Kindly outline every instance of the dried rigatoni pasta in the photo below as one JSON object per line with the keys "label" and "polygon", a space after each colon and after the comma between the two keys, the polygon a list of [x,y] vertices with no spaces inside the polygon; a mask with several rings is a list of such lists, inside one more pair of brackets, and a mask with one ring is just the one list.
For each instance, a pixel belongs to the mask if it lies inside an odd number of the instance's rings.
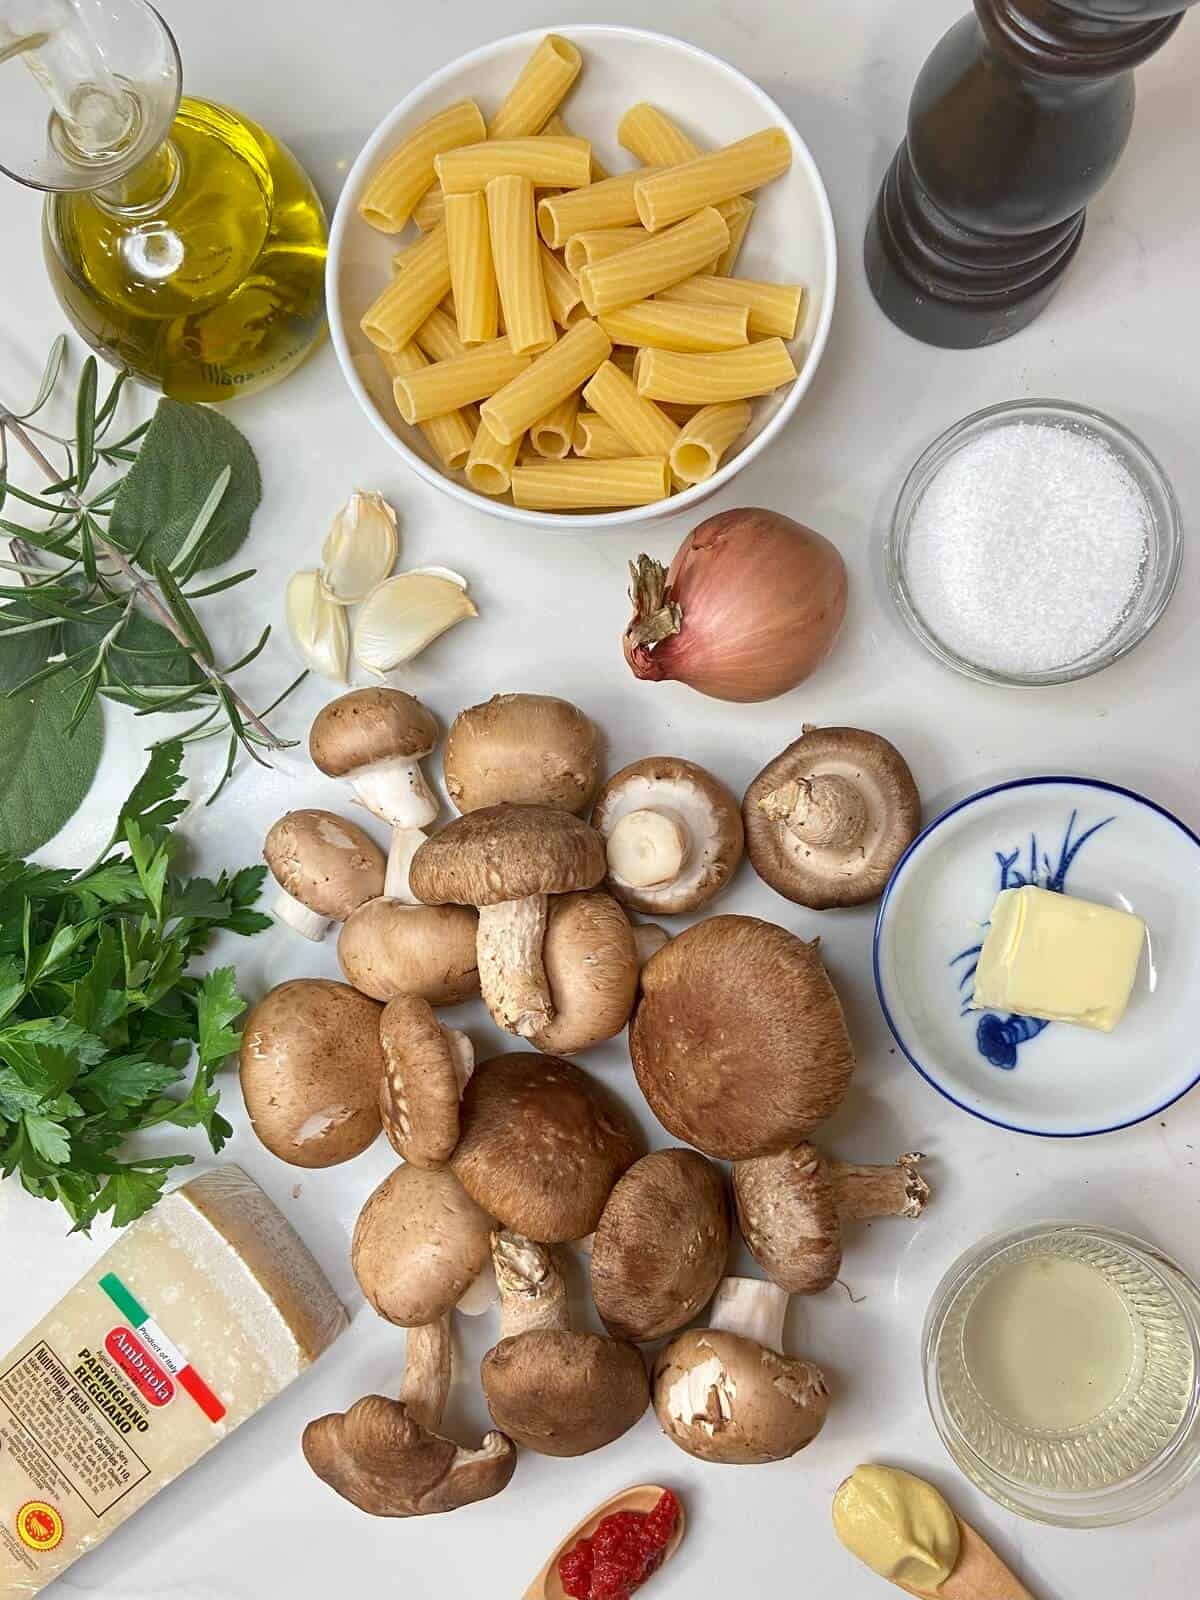
{"label": "dried rigatoni pasta", "polygon": [[659,292],[659,299],[701,305],[745,306],[749,313],[749,332],[754,337],[778,337],[789,339],[795,336],[805,292],[803,286],[700,274]]}
{"label": "dried rigatoni pasta", "polygon": [[573,235],[590,230],[624,227],[639,222],[634,186],[642,174],[635,172],[614,177],[567,193],[541,199],[538,205],[538,226],[543,238],[553,248],[562,248]]}
{"label": "dried rigatoni pasta", "polygon": [[[791,142],[781,128],[770,128],[674,167],[639,175],[634,189],[639,219],[652,233],[677,222],[705,206],[715,206],[759,187],[788,171],[792,160]],[[439,158],[439,162],[455,159],[453,154]]]}
{"label": "dried rigatoni pasta", "polygon": [[442,361],[455,358],[466,353],[467,348],[459,336],[455,315],[439,305],[418,329],[414,337],[416,344],[432,361]]}
{"label": "dried rigatoni pasta", "polygon": [[535,49],[488,126],[488,136],[494,140],[521,138],[539,133],[556,110],[579,74],[583,59],[574,44],[558,35],[548,34]]}
{"label": "dried rigatoni pasta", "polygon": [[443,153],[458,147],[473,145],[485,136],[485,124],[479,108],[473,101],[464,100],[437,114],[415,130],[388,156],[372,176],[358,204],[359,214],[368,224],[382,232],[394,233],[403,230],[421,198],[434,184],[436,159]]}
{"label": "dried rigatoni pasta", "polygon": [[643,349],[638,354],[634,373],[638,393],[648,399],[687,404],[708,405],[766,394],[794,380],[797,375],[789,350],[780,338],[770,338],[739,349],[716,354],[682,354],[665,350]]}
{"label": "dried rigatoni pasta", "polygon": [[[425,242],[424,238],[419,237],[410,241],[394,252],[391,258],[391,262],[393,273],[401,272],[421,250]],[[439,228],[443,225],[439,224]]]}
{"label": "dried rigatoni pasta", "polygon": [[558,343],[537,357],[502,389],[492,394],[481,408],[481,414],[498,438],[506,442],[523,433],[569,395],[586,383],[612,352],[611,342],[596,322],[588,319],[576,323],[564,333]]}
{"label": "dried rigatoni pasta", "polygon": [[605,362],[583,390],[583,402],[624,436],[632,454],[640,456],[669,456],[679,434],[679,428],[649,400],[640,396],[633,380],[610,362]]}
{"label": "dried rigatoni pasta", "polygon": [[515,506],[526,510],[559,511],[629,507],[646,504],[666,498],[670,491],[669,467],[665,457],[607,460],[570,459],[518,466],[512,473],[512,491]]}
{"label": "dried rigatoni pasta", "polygon": [[630,108],[619,121],[617,132],[618,142],[646,166],[667,168],[680,165],[699,156],[703,152],[665,113],[649,103],[643,102]]}
{"label": "dried rigatoni pasta", "polygon": [[[441,464],[449,471],[457,470],[463,466],[469,456],[476,428],[467,412],[461,409],[456,409],[428,418],[419,424],[422,433]],[[395,353],[380,352],[380,359],[392,379],[422,370],[428,366],[428,359],[415,344],[410,344]]]}
{"label": "dried rigatoni pasta", "polygon": [[587,315],[577,280],[567,269],[562,260],[545,246],[541,244],[539,253],[547,298],[553,320],[564,329]]}
{"label": "dried rigatoni pasta", "polygon": [[443,226],[426,236],[387,288],[370,307],[361,322],[363,333],[378,347],[393,354],[409,343],[420,326],[451,287],[446,234]]}
{"label": "dried rigatoni pasta", "polygon": [[429,233],[444,219],[445,203],[445,196],[439,184],[435,182],[418,203],[412,212],[412,220],[422,233]]}
{"label": "dried rigatoni pasta", "polygon": [[591,411],[581,411],[576,418],[573,440],[574,453],[578,456],[591,459],[619,459],[628,455],[629,445],[623,434],[604,418]]}
{"label": "dried rigatoni pasta", "polygon": [[512,347],[518,353],[536,354],[549,348],[555,342],[556,330],[547,297],[535,221],[534,192],[530,179],[505,174],[490,181],[485,192],[492,251],[505,325]]}
{"label": "dried rigatoni pasta", "polygon": [[530,427],[529,438],[536,453],[541,457],[561,459],[569,454],[573,445],[575,423],[580,404],[580,395],[576,390]]}
{"label": "dried rigatoni pasta", "polygon": [[747,307],[704,305],[648,299],[600,317],[601,325],[615,344],[693,352],[712,352],[735,348],[749,343]]}
{"label": "dried rigatoni pasta", "polygon": [[436,362],[423,370],[396,377],[394,387],[397,406],[406,422],[413,423],[483,399],[501,390],[530,365],[530,357],[513,353],[507,338],[499,338],[486,345],[477,346],[460,356]]}
{"label": "dried rigatoni pasta", "polygon": [[526,177],[534,186],[570,189],[590,184],[590,145],[586,140],[573,138],[533,137],[476,144],[456,149],[438,157],[435,163],[438,177],[446,194],[485,189],[491,180],[500,176]]}
{"label": "dried rigatoni pasta", "polygon": [[743,195],[720,207],[730,232],[730,243],[714,264],[714,274],[720,276],[730,276],[734,269],[756,208],[755,203]]}
{"label": "dried rigatoni pasta", "polygon": [[465,475],[470,486],[479,492],[494,497],[507,493],[511,485],[512,472],[521,449],[523,435],[507,443],[500,442],[481,419],[465,463]]}
{"label": "dried rigatoni pasta", "polygon": [[562,256],[570,273],[577,275],[585,265],[604,259],[645,242],[652,236],[639,225],[634,226],[589,230],[574,235],[568,239]]}
{"label": "dried rigatoni pasta", "polygon": [[[576,137],[574,130],[567,125],[562,116],[556,113],[545,125],[541,131],[543,135],[570,138]],[[591,178],[593,183],[600,182],[612,175],[597,157],[593,148],[590,162]]]}
{"label": "dried rigatoni pasta", "polygon": [[705,406],[689,419],[676,440],[669,457],[673,476],[676,481],[685,485],[692,485],[706,480],[715,473],[725,452],[745,431],[751,419],[751,406],[747,400]]}
{"label": "dried rigatoni pasta", "polygon": [[498,332],[498,289],[489,228],[489,210],[484,194],[474,192],[446,196],[445,216],[451,283],[459,336],[466,346],[483,343],[495,338]]}
{"label": "dried rigatoni pasta", "polygon": [[583,268],[578,277],[585,304],[592,315],[607,313],[651,296],[696,273],[724,250],[730,241],[728,227],[718,212],[710,207],[639,245]]}

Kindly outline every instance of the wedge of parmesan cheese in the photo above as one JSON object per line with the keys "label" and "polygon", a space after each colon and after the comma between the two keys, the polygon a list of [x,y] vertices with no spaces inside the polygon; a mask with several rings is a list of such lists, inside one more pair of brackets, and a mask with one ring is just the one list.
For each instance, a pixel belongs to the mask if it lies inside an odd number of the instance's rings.
{"label": "wedge of parmesan cheese", "polygon": [[99,1261],[0,1363],[0,1597],[34,1595],[302,1373],[343,1330],[347,1316],[324,1275],[294,1230],[264,1193],[239,1168],[226,1165],[169,1192],[151,1212],[128,1227]]}

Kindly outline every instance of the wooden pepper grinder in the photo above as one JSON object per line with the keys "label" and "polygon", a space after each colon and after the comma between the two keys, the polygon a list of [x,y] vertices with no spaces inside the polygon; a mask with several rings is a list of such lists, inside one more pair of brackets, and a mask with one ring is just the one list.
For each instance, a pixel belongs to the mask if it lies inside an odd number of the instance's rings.
{"label": "wooden pepper grinder", "polygon": [[1167,41],[1194,0],[974,0],[974,14],[960,20],[939,42],[918,76],[909,109],[907,138],[887,171],[867,233],[864,257],[869,281],[881,308],[897,326],[925,343],[952,348],[974,348],[1004,339],[1029,324],[1043,309],[1077,250],[1084,227],[1086,205],[1107,180],[1128,141],[1134,106],[1133,68]]}

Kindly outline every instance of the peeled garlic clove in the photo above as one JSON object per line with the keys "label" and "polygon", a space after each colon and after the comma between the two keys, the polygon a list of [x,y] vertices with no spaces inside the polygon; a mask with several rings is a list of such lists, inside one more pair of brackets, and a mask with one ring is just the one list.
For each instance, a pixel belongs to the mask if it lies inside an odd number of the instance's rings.
{"label": "peeled garlic clove", "polygon": [[367,670],[379,676],[412,659],[437,637],[460,620],[479,615],[468,595],[466,579],[441,567],[400,573],[381,584],[363,605],[354,628],[354,652],[356,660]]}
{"label": "peeled garlic clove", "polygon": [[319,675],[341,683],[348,682],[349,631],[345,611],[326,596],[321,583],[320,574],[315,571],[302,571],[294,574],[287,586],[285,608],[288,629],[296,650],[308,667]]}
{"label": "peeled garlic clove", "polygon": [[377,492],[355,491],[335,518],[322,547],[323,568],[321,582],[327,598],[339,605],[350,605],[364,599],[387,578],[395,563],[398,546],[395,511]]}

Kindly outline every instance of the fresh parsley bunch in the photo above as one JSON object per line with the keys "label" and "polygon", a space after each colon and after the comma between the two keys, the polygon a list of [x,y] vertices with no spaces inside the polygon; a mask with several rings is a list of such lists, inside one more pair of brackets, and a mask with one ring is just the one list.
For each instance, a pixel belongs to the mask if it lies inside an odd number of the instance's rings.
{"label": "fresh parsley bunch", "polygon": [[[215,1153],[232,1131],[219,1112],[215,1073],[241,1043],[236,1021],[245,1009],[232,966],[198,976],[186,970],[218,928],[248,936],[269,926],[269,918],[254,910],[266,869],[257,866],[212,879],[182,877],[171,870],[172,826],[183,810],[180,742],[172,740],[153,749],[147,768],[120,810],[109,844],[95,864],[81,873],[46,868],[0,852],[0,1170],[17,1174],[30,1194],[61,1202],[79,1230],[107,1211],[121,1227],[156,1204],[171,1168],[192,1162],[189,1154],[122,1156],[128,1136],[160,1124],[203,1129]],[[179,1092],[194,1057],[190,1086]]]}

